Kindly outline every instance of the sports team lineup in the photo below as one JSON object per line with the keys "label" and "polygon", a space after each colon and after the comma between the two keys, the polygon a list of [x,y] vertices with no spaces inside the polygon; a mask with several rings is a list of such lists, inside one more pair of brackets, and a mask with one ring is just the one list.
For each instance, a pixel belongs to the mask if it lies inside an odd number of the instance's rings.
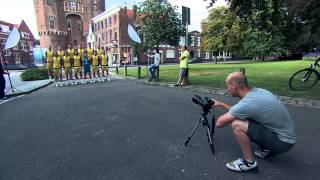
{"label": "sports team lineup", "polygon": [[71,48],[71,45],[68,45],[68,48],[64,50],[59,47],[56,51],[52,50],[51,45],[49,45],[46,53],[46,62],[48,70],[48,74],[50,79],[54,79],[56,88],[57,87],[70,84],[73,85],[80,83],[85,84],[88,82],[97,82],[109,81],[111,80],[109,75],[108,68],[108,57],[104,49],[99,46],[96,50],[89,47],[86,49],[82,48],[82,45],[78,45],[78,49]]}

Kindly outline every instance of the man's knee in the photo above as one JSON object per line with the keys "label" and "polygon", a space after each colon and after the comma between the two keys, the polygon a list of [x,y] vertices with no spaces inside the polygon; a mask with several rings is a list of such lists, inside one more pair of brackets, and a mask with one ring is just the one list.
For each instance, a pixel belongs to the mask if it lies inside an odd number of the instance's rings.
{"label": "man's knee", "polygon": [[233,121],[231,125],[233,130],[236,131],[240,131],[247,132],[248,128],[248,121],[240,120],[241,119],[237,119]]}

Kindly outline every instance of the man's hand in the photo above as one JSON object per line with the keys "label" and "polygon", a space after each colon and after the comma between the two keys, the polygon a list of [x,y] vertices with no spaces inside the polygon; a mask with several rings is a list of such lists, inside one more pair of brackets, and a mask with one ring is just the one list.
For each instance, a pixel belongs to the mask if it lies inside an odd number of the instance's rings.
{"label": "man's hand", "polygon": [[211,100],[215,102],[214,103],[213,107],[221,107],[227,110],[228,110],[232,107],[231,106],[227,104],[215,99],[211,99]]}

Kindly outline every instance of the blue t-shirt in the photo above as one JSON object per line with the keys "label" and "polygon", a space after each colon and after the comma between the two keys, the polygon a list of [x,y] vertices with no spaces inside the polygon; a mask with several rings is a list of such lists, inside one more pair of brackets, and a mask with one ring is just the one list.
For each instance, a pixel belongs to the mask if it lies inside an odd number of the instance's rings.
{"label": "blue t-shirt", "polygon": [[276,133],[279,139],[287,143],[293,144],[296,142],[296,138],[294,126],[293,122],[289,113],[284,105],[280,101],[277,97],[270,92],[264,89],[258,88],[253,88],[236,104],[228,111],[235,117],[242,120],[252,120],[269,129]]}

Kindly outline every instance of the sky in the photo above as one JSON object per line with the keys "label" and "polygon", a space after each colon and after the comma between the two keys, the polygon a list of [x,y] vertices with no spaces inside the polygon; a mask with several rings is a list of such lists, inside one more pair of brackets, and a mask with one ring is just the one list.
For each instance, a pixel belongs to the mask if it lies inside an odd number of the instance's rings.
{"label": "sky", "polygon": [[[0,0],[0,20],[15,24],[19,24],[23,18],[26,23],[36,38],[39,38],[37,31],[37,25],[36,20],[33,3],[33,0]],[[206,18],[208,14],[206,7],[209,3],[202,0],[168,0],[172,5],[176,5],[180,7],[183,5],[191,8],[191,24],[188,29],[190,30],[196,30],[201,31],[200,23],[202,19]],[[134,2],[137,4],[143,0],[106,0],[106,10],[117,5],[126,5],[130,9]],[[225,4],[224,0],[218,0],[213,6],[220,6]]]}

